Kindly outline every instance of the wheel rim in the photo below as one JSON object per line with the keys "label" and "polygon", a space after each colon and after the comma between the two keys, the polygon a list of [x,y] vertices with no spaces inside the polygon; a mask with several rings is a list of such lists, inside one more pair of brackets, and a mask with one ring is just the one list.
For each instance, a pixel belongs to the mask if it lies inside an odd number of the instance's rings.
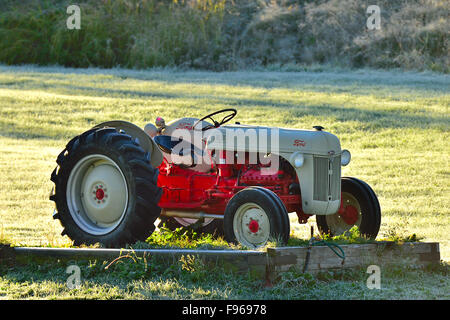
{"label": "wheel rim", "polygon": [[85,157],[78,161],[70,173],[67,185],[66,197],[69,211],[75,223],[84,231],[93,235],[104,235],[115,229],[121,222],[126,212],[128,205],[128,189],[126,180],[119,166],[111,159],[105,155],[97,154],[93,154]]}
{"label": "wheel rim", "polygon": [[242,205],[237,209],[233,219],[233,227],[236,240],[240,243],[248,247],[257,247],[265,245],[269,238],[270,234],[270,223],[269,218],[265,211],[258,205],[254,203],[247,203]]}
{"label": "wheel rim", "polygon": [[351,194],[346,192],[342,192],[342,200],[344,212],[338,213],[332,215],[326,216],[326,221],[329,229],[332,235],[339,235],[344,233],[349,230],[354,226],[360,227],[362,218],[362,214],[360,205],[356,198]]}

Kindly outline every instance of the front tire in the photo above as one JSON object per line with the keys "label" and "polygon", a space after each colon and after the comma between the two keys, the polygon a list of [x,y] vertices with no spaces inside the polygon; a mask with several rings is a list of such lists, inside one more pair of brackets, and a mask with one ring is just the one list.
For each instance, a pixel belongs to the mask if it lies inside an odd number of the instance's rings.
{"label": "front tire", "polygon": [[369,185],[363,181],[352,177],[342,177],[341,182],[341,189],[342,205],[338,212],[332,215],[316,215],[317,225],[321,234],[327,234],[331,236],[336,236],[341,235],[350,230],[352,227],[357,226],[361,235],[369,239],[375,239],[379,231],[381,223],[381,211],[378,199],[375,193]]}
{"label": "front tire", "polygon": [[230,200],[227,205],[224,216],[224,228],[225,238],[228,242],[235,243],[239,243],[246,247],[255,248],[263,246],[270,240],[280,241],[283,245],[287,244],[290,234],[288,213],[282,202],[277,200],[278,196],[268,189],[257,187],[248,187],[235,194]]}
{"label": "front tire", "polygon": [[159,217],[161,210],[157,204],[163,191],[156,185],[158,171],[149,164],[150,154],[145,152],[130,136],[113,128],[98,128],[90,130],[71,140],[57,158],[58,167],[52,172],[51,179],[55,184],[54,193],[50,198],[56,203],[55,219],[59,219],[64,229],[62,233],[74,241],[75,245],[100,243],[107,247],[119,247],[145,240],[155,229],[154,222]]}

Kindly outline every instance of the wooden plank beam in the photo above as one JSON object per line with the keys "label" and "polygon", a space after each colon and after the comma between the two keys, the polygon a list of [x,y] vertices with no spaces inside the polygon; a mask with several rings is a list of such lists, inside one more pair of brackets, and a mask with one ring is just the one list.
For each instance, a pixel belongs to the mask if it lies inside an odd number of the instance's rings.
{"label": "wooden plank beam", "polygon": [[71,262],[86,260],[112,260],[120,256],[129,255],[140,257],[154,258],[167,263],[176,263],[184,256],[193,256],[200,259],[206,263],[224,266],[226,270],[241,273],[250,273],[258,277],[274,280],[279,274],[293,269],[302,272],[306,264],[307,272],[314,273],[325,270],[347,268],[366,267],[370,265],[382,266],[392,264],[412,264],[422,266],[440,262],[439,243],[426,243],[418,242],[401,244],[392,242],[377,242],[368,244],[356,244],[340,245],[346,255],[344,261],[326,246],[267,248],[267,252],[252,250],[205,250],[183,249],[114,249],[92,248],[60,248],[18,247],[0,246],[0,263],[27,263],[31,260],[38,261],[44,261],[53,260]]}
{"label": "wooden plank beam", "polygon": [[85,260],[112,260],[120,256],[127,255],[141,257],[154,258],[167,263],[177,263],[183,256],[187,257],[189,255],[200,259],[206,263],[221,264],[227,269],[240,273],[245,273],[250,272],[255,275],[261,277],[265,276],[267,258],[265,252],[261,251],[225,250],[205,250],[183,249],[114,249],[92,248],[52,248],[30,247],[14,247],[14,258],[17,263],[26,263],[31,260],[37,261],[54,260],[69,262]]}
{"label": "wooden plank beam", "polygon": [[[339,257],[327,246],[311,246],[311,248],[305,247],[289,247],[267,248],[268,262],[268,269],[272,278],[279,273],[291,270],[303,271],[306,267],[308,272],[314,273],[326,270],[333,269],[364,267],[371,265],[376,265],[380,266],[394,264],[411,264],[423,266],[432,263],[440,263],[439,243],[423,243],[419,242],[398,244],[393,242],[379,242],[371,244],[352,244],[340,246],[346,255],[344,260]],[[310,251],[309,258],[307,258],[308,249]]]}

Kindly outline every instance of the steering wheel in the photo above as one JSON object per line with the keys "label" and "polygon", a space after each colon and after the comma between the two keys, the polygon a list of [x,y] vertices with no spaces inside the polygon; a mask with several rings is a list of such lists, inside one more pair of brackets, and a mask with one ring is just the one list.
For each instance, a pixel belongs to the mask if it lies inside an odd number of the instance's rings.
{"label": "steering wheel", "polygon": [[[194,130],[197,125],[206,119],[210,119],[213,123],[214,124],[208,124],[200,130],[204,131],[208,130],[212,128],[217,128],[234,118],[237,113],[237,110],[232,108],[228,108],[230,109],[223,109],[209,114],[197,121],[195,123],[192,128]],[[226,112],[230,113],[223,117],[221,121],[217,121],[212,118],[212,116],[222,113],[226,113]]]}

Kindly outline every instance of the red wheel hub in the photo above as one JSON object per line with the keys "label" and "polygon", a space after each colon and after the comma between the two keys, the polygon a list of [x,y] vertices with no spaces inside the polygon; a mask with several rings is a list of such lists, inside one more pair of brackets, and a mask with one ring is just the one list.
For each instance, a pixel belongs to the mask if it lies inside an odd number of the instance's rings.
{"label": "red wheel hub", "polygon": [[96,190],[96,197],[98,200],[102,200],[104,198],[105,194],[103,189],[100,188]]}
{"label": "red wheel hub", "polygon": [[340,211],[340,215],[346,223],[350,225],[354,225],[357,222],[359,214],[358,209],[352,205],[349,205],[345,207],[344,210]]}
{"label": "red wheel hub", "polygon": [[259,229],[259,223],[255,220],[251,220],[248,226],[250,231],[253,233],[256,233]]}

